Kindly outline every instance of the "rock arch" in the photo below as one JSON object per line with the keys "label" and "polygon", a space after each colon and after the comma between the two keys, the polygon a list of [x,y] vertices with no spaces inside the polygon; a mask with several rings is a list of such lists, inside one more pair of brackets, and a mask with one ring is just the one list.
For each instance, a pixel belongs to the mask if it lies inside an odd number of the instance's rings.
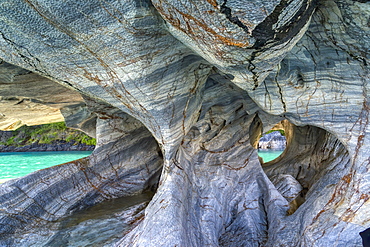
{"label": "rock arch", "polygon": [[[2,226],[0,232],[0,244],[5,245],[21,245],[23,236],[36,231],[36,236],[52,223],[74,212],[80,211],[107,200],[142,193],[148,190],[156,191],[163,163],[163,156],[157,142],[146,128],[139,121],[118,109],[92,99],[85,98],[87,104],[96,111],[97,119],[96,127],[97,145],[92,154],[85,158],[37,171],[19,179],[10,180],[1,185],[0,202],[2,209],[0,220]],[[44,242],[39,242],[31,237],[28,243],[46,244]]]}
{"label": "rock arch", "polygon": [[[145,0],[103,1],[92,0],[82,3],[71,1],[17,1],[4,1],[0,8],[1,19],[0,26],[0,58],[7,62],[40,74],[77,90],[95,100],[120,110],[118,122],[125,122],[123,115],[127,113],[142,123],[156,139],[163,154],[163,169],[158,191],[146,210],[145,218],[118,244],[135,246],[152,245],[170,246],[174,245],[197,246],[207,245],[264,246],[310,246],[360,244],[359,232],[369,227],[368,201],[369,187],[369,113],[368,91],[369,87],[369,34],[365,18],[369,8],[367,2],[346,0],[256,1],[265,8],[262,12],[250,3],[242,6],[234,1],[153,1]],[[295,160],[285,160],[288,164],[274,166],[293,176],[309,189],[305,203],[290,215],[286,215],[290,204],[268,178],[258,161],[256,152],[252,147],[260,122],[265,127],[285,119],[295,124],[293,140],[299,144],[299,132],[313,142],[303,149],[311,151],[316,164],[308,169],[309,161],[297,157],[297,161],[305,163],[300,172]],[[264,169],[272,177],[276,175],[273,166]],[[98,124],[109,124],[115,120],[104,121],[104,116]],[[1,190],[8,191],[12,186],[3,186]],[[103,136],[116,136],[108,131]]]}

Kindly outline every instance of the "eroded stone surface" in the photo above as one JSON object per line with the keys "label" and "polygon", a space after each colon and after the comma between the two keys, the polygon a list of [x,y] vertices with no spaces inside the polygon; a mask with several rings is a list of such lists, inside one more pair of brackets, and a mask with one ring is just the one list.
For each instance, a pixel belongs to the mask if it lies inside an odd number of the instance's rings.
{"label": "eroded stone surface", "polygon": [[224,73],[232,75],[234,83],[245,89],[255,88],[269,73],[294,45],[303,34],[309,22],[315,6],[315,1],[306,0],[294,1],[221,1],[211,0],[195,2],[187,0],[175,1],[152,0],[153,4],[169,26],[169,31],[182,42]]}
{"label": "eroded stone surface", "polygon": [[[246,144],[250,142],[248,134],[251,123],[255,117],[254,104],[241,90],[229,85],[222,85],[209,81],[204,97],[204,109],[198,121],[184,138],[181,146],[173,159],[166,160],[161,182],[162,183],[147,210],[148,213],[143,223],[130,233],[130,236],[121,242],[119,246],[161,245],[169,246],[175,243],[180,246],[216,246],[220,244],[227,246],[264,245],[268,238],[269,226],[278,223],[274,219],[285,214],[284,208],[288,203],[277,191],[268,180],[259,163],[256,149]],[[163,233],[156,232],[160,226]],[[223,94],[221,102],[219,96]]]}
{"label": "eroded stone surface", "polygon": [[[93,0],[77,3],[71,0],[57,1],[16,0],[3,2],[0,6],[0,59],[77,89],[85,95],[89,110],[97,115],[96,130],[98,148],[90,158],[38,172],[0,187],[4,195],[20,187],[25,193],[12,194],[12,201],[0,202],[4,208],[2,222],[15,221],[2,230],[7,242],[12,240],[12,232],[21,232],[24,226],[40,225],[39,216],[50,217],[43,208],[58,218],[71,211],[82,209],[108,198],[138,192],[156,182],[162,163],[163,168],[158,190],[146,210],[144,219],[120,241],[120,246],[205,246],[361,246],[359,233],[370,226],[369,194],[370,188],[369,131],[369,34],[368,19],[370,8],[367,1],[333,0],[234,1],[116,0],[102,1]],[[288,146],[283,156],[267,166],[261,166],[255,149],[260,135],[285,118],[293,124],[285,124]],[[42,192],[53,190],[53,185],[76,177],[84,167],[94,167],[90,176],[79,176],[77,186],[48,194]],[[76,125],[91,127],[96,119],[85,112],[84,118],[74,118]],[[28,218],[21,223],[13,218],[15,212]],[[128,168],[117,174],[124,161]],[[46,206],[33,210],[34,204]],[[34,181],[50,181],[50,185]],[[70,201],[59,198],[73,196]],[[95,188],[101,189],[104,193],[96,192]]]}
{"label": "eroded stone surface", "polygon": [[68,88],[32,72],[7,63],[0,59],[0,130],[14,130],[24,125],[32,126],[41,124],[66,121],[68,125],[73,125],[70,119],[75,118],[79,118],[78,122],[82,122],[85,117],[76,110],[77,107],[87,109],[82,97],[78,92]]}

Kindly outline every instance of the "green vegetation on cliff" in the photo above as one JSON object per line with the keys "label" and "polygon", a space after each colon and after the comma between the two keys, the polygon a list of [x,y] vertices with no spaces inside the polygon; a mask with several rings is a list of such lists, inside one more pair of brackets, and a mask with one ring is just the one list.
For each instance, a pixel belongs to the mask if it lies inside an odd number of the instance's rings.
{"label": "green vegetation on cliff", "polygon": [[60,122],[58,123],[54,123],[42,125],[34,126],[23,126],[15,131],[11,131],[11,136],[8,131],[7,136],[0,137],[0,145],[13,146],[17,146],[15,147],[30,145],[34,143],[43,144],[51,144],[58,141],[73,142],[77,145],[78,144],[92,145],[96,145],[96,139],[91,137],[80,131],[71,128],[67,128],[64,122]]}
{"label": "green vegetation on cliff", "polygon": [[270,130],[265,133],[264,134],[264,135],[277,131],[279,131],[282,136],[285,136],[285,131],[282,129],[273,129],[275,130]]}

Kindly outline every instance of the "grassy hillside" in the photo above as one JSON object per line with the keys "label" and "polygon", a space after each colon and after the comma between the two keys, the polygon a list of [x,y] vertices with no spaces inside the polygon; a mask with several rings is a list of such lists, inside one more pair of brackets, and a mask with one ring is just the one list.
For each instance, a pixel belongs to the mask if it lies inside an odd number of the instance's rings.
{"label": "grassy hillside", "polygon": [[55,123],[36,126],[24,126],[14,131],[5,131],[0,134],[0,145],[11,146],[17,146],[15,147],[30,145],[35,143],[40,144],[51,144],[62,141],[68,142],[72,142],[77,145],[79,144],[92,145],[96,145],[96,140],[80,131],[68,128],[66,126],[64,122],[58,122],[60,123]]}

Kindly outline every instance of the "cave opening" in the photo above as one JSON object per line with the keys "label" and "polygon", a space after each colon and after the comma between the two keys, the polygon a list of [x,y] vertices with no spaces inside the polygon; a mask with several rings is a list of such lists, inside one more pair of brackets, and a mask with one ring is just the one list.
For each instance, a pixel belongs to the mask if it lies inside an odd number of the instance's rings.
{"label": "cave opening", "polygon": [[[307,200],[314,204],[315,198],[314,192],[326,190],[331,191],[329,195],[333,193],[332,184],[338,183],[350,166],[350,157],[348,151],[344,145],[339,141],[337,137],[326,130],[311,125],[297,126],[291,123],[287,120],[283,120],[282,124],[286,140],[286,147],[282,155],[270,162],[261,163],[264,171],[270,180],[281,194],[289,203],[289,209],[286,215],[293,215]],[[342,173],[335,172],[335,170],[340,171]]]}
{"label": "cave opening", "polygon": [[[266,175],[277,190],[286,200],[289,206],[286,212],[287,216],[300,214],[304,214],[304,209],[315,203],[318,191],[331,195],[335,193],[333,185],[338,183],[342,180],[344,175],[350,173],[351,161],[349,153],[344,144],[332,133],[322,128],[311,125],[306,125],[298,126],[285,119],[280,122],[276,121],[276,116],[259,114],[254,119],[250,127],[249,134],[251,138],[251,144],[257,151],[262,145],[259,141],[264,129],[282,130],[285,136],[286,146],[282,154],[277,158],[269,162],[265,162],[260,158],[260,163]],[[331,201],[330,196],[326,200]]]}
{"label": "cave opening", "polygon": [[33,126],[23,126],[15,130],[5,131],[0,131],[0,158],[1,162],[0,171],[0,183],[27,175],[32,172],[79,159],[90,155],[95,147],[96,142],[95,138],[89,136],[80,130],[68,128],[64,122],[46,124]]}
{"label": "cave opening", "polygon": [[52,246],[79,245],[84,242],[98,246],[112,244],[117,237],[123,238],[127,232],[136,226],[143,220],[146,208],[152,199],[158,187],[163,165],[163,155],[158,143],[142,122],[116,108],[112,108],[109,112],[100,111],[97,115],[96,129],[97,145],[93,153],[84,160],[89,165],[80,167],[78,172],[89,178],[88,182],[92,189],[67,209],[69,213],[58,221],[58,229],[50,234],[52,238],[48,240],[47,244]]}
{"label": "cave opening", "polygon": [[261,164],[262,163],[272,162],[273,161],[282,155],[287,145],[284,128],[283,121],[281,121],[272,128],[261,135],[258,142],[258,153]]}
{"label": "cave opening", "polygon": [[[158,143],[148,129],[140,121],[118,109],[92,99],[86,100],[93,110],[92,115],[95,121],[89,121],[89,126],[94,130],[96,138],[96,145],[94,150],[89,156],[62,164],[39,170],[20,178],[7,181],[2,185],[12,189],[4,191],[1,195],[0,202],[6,205],[8,198],[20,197],[31,206],[25,209],[12,206],[12,210],[24,211],[27,215],[27,220],[12,223],[15,227],[3,229],[0,233],[11,241],[11,245],[22,245],[27,238],[27,245],[41,246],[45,244],[50,245],[80,245],[84,240],[98,246],[107,244],[116,238],[117,229],[123,235],[127,231],[141,222],[146,207],[151,200],[158,186],[163,164],[163,155]],[[36,192],[33,185],[37,181],[45,186],[39,186]],[[6,220],[12,221],[12,216],[5,216]],[[72,231],[74,237],[69,236]],[[86,112],[91,113],[83,106]],[[40,217],[44,219],[39,223]],[[45,232],[41,237],[40,232]],[[101,234],[103,228],[105,233]]]}

